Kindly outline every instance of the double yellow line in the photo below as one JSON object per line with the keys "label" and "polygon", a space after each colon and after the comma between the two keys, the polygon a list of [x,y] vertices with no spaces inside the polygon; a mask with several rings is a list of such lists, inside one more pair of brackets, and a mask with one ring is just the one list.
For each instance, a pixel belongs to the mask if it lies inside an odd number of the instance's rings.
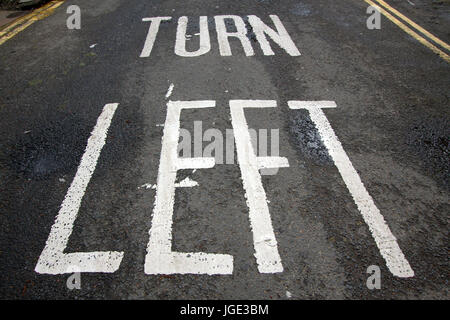
{"label": "double yellow line", "polygon": [[16,20],[2,29],[0,29],[0,45],[2,44],[14,36],[28,27],[35,22],[44,18],[52,14],[56,8],[60,6],[64,1],[56,0],[57,1],[52,1],[47,4],[20,18]]}
{"label": "double yellow line", "polygon": [[[417,40],[422,44],[427,47],[447,62],[450,63],[450,56],[443,50],[450,51],[450,46],[446,43],[429,32],[408,18],[397,10],[393,8],[384,1],[382,0],[365,0],[368,4],[372,6],[377,8],[381,13],[404,31],[413,37]],[[413,28],[417,30],[415,31],[399,20],[402,19],[405,23],[409,24]],[[395,18],[396,15],[399,19]],[[418,34],[419,31],[422,35]]]}

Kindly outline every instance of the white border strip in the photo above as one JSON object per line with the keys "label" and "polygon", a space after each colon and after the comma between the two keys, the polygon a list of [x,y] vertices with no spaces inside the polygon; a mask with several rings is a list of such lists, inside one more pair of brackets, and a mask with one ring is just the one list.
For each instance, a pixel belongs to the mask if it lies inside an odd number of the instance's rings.
{"label": "white border strip", "polygon": [[119,103],[114,103],[105,105],[89,138],[88,143],[73,181],[70,186],[52,228],[45,246],[39,258],[35,271],[39,273],[52,274],[60,274],[78,272],[100,272],[111,273],[116,271],[119,267],[123,256],[123,252],[115,252],[111,251],[101,252],[64,253],[70,236],[84,195],[89,182],[96,167],[99,156],[104,145],[111,122]]}
{"label": "white border strip", "polygon": [[335,108],[337,104],[333,101],[288,101],[289,109],[307,109],[313,122],[318,130],[322,140],[340,173],[358,208],[370,230],[375,241],[388,267],[392,274],[398,277],[413,277],[414,273],[403,253],[398,245],[397,241],[364,185],[337,137],[321,108]]}

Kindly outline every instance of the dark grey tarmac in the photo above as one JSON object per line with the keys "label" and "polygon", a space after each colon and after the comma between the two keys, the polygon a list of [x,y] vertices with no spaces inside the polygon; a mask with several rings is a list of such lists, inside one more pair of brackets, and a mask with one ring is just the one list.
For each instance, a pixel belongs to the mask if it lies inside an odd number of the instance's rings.
{"label": "dark grey tarmac", "polygon": [[[287,292],[295,299],[449,299],[449,145],[449,64],[384,17],[379,31],[366,29],[367,3],[362,0],[324,0],[182,1],[70,0],[59,7],[52,16],[37,22],[0,46],[0,299],[288,299]],[[145,275],[144,262],[156,190],[139,187],[146,183],[156,184],[159,163],[166,108],[165,96],[170,84],[175,84],[171,100],[216,100],[217,108],[182,112],[181,127],[193,131],[193,121],[202,121],[203,128],[232,129],[228,104],[231,99],[276,99],[279,108],[267,110],[245,110],[250,128],[280,129],[280,156],[289,158],[290,168],[281,168],[276,175],[262,177],[284,272],[276,274],[260,274],[257,270],[248,213],[238,164],[225,164],[209,169],[179,171],[180,180],[187,176],[199,183],[199,187],[177,189],[174,212],[173,251],[222,253],[234,255],[233,275]],[[113,274],[81,273],[81,290],[68,290],[65,282],[70,275],[38,275],[34,270],[60,206],[77,169],[92,130],[105,103],[119,103],[95,171],[86,192],[66,252],[125,251],[119,270]],[[338,108],[324,111],[363,182],[392,231],[416,275],[412,278],[396,278],[390,273],[358,209],[306,112],[289,110],[287,100],[334,100]],[[237,40],[230,40],[233,56],[220,56],[213,19],[214,15],[256,15],[269,24],[269,14],[277,14],[302,55],[294,58],[271,42],[275,55],[266,57],[250,32],[249,36],[256,55],[248,58]],[[415,9],[406,1],[387,2],[449,44],[450,14],[448,1],[414,1]],[[198,16],[208,16],[212,50],[203,56],[187,58],[173,54],[178,17],[189,16],[189,34],[198,33]],[[172,16],[171,22],[162,23],[150,58],[139,58],[149,26],[142,17]],[[82,15],[81,30],[67,30],[68,5],[79,5]],[[369,290],[366,285],[369,265],[381,267],[381,290]],[[187,49],[195,50],[198,43],[192,39]]]}

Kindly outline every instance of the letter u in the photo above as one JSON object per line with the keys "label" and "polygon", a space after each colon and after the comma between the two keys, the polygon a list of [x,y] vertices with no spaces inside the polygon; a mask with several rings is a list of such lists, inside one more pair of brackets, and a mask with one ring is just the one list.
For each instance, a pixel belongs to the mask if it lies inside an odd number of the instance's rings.
{"label": "letter u", "polygon": [[210,40],[207,18],[206,16],[201,16],[199,20],[200,40],[200,46],[198,50],[191,52],[186,52],[186,32],[188,20],[186,16],[179,17],[176,37],[175,50],[175,54],[179,56],[186,57],[194,57],[202,55],[210,51],[211,47]]}

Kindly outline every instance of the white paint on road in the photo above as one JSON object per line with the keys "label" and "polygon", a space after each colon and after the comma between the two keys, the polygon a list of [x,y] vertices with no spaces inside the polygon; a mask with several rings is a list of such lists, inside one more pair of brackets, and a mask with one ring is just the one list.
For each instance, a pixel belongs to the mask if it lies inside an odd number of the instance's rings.
{"label": "white paint on road", "polygon": [[198,50],[190,52],[186,52],[186,40],[191,38],[193,35],[186,35],[186,30],[187,28],[188,18],[185,16],[179,18],[176,36],[175,48],[175,52],[178,56],[187,57],[196,57],[204,54],[210,51],[211,47],[210,38],[208,27],[208,23],[206,15],[199,18],[200,38],[200,45]]}
{"label": "white paint on road", "polygon": [[266,34],[276,43],[287,52],[290,56],[300,56],[300,53],[277,15],[269,15],[275,25],[276,31],[264,24],[261,19],[254,15],[249,15],[248,17],[250,25],[251,25],[254,33],[260,45],[264,55],[273,55],[275,54],[265,36]]}
{"label": "white paint on road", "polygon": [[149,57],[153,48],[156,37],[159,30],[160,25],[162,21],[167,21],[171,20],[171,17],[153,17],[151,18],[143,18],[142,21],[150,21],[151,23],[149,29],[143,49],[140,56],[141,58],[145,57]]}
{"label": "white paint on road", "polygon": [[[300,53],[286,29],[277,15],[270,15],[275,28],[274,29],[265,24],[260,18],[254,15],[249,15],[247,25],[242,17],[234,15],[220,15],[214,16],[215,26],[219,47],[220,56],[232,56],[229,40],[230,37],[238,39],[242,46],[246,56],[254,56],[254,51],[249,37],[253,36],[249,31],[253,33],[259,43],[264,55],[275,55],[266,36],[292,56],[300,56]],[[208,53],[211,49],[211,42],[209,30],[208,16],[199,16],[199,32],[194,34],[195,36],[199,36],[199,49],[192,51],[186,51],[186,42],[192,40],[193,36],[188,34],[187,31],[189,20],[188,16],[181,16],[178,20],[175,40],[174,53],[179,56],[186,57],[197,57]],[[173,17],[148,17],[141,20],[151,22],[144,46],[140,58],[149,57],[152,51],[160,26],[163,21],[169,21]],[[234,27],[230,27],[232,21]]]}
{"label": "white paint on road", "polygon": [[195,181],[190,179],[191,178],[187,177],[185,179],[180,182],[175,184],[175,187],[193,187],[198,186],[198,182]]}
{"label": "white paint on road", "polygon": [[100,272],[111,273],[116,271],[119,267],[123,256],[123,252],[116,252],[112,251],[98,252],[64,253],[76,219],[81,203],[83,197],[89,182],[96,167],[97,162],[105,142],[110,124],[118,105],[118,103],[105,105],[92,132],[73,181],[70,186],[54,223],[51,229],[48,239],[35,268],[35,272],[49,274],[58,274],[78,272]]}
{"label": "white paint on road", "polygon": [[[167,99],[171,96],[174,88],[174,84],[173,83],[171,84],[170,85],[166,94],[165,97]],[[158,124],[155,126],[165,126],[162,124]]]}
{"label": "white paint on road", "polygon": [[396,239],[390,229],[361,180],[357,172],[353,166],[341,143],[335,134],[328,120],[322,110],[322,108],[336,108],[335,101],[288,101],[289,109],[305,109],[309,112],[311,119],[314,123],[329,154],[333,160],[341,175],[358,208],[370,230],[383,258],[385,259],[387,266],[393,275],[400,277],[413,277],[414,273],[399,246]]}
{"label": "white paint on road", "polygon": [[140,189],[144,188],[147,189],[156,189],[157,184],[156,186],[156,184],[146,183],[137,188]]}
{"label": "white paint on road", "polygon": [[258,158],[253,148],[247,123],[244,112],[244,108],[272,108],[277,106],[275,100],[230,100],[231,119],[234,132],[237,154],[239,164],[248,207],[251,227],[253,234],[255,253],[258,269],[260,273],[273,273],[282,272],[283,268],[279,254],[276,240],[273,229],[265,192],[262,183],[260,174],[258,170],[264,168],[285,167],[289,166],[287,158],[277,157],[268,157]]}
{"label": "white paint on road", "polygon": [[287,158],[283,157],[278,157],[272,156],[270,157],[257,157],[257,165],[258,169],[271,169],[276,168],[289,167],[289,163]]}
{"label": "white paint on road", "polygon": [[[244,22],[242,18],[238,16],[232,15],[220,15],[215,17],[216,28],[219,45],[220,54],[223,56],[232,56],[230,45],[228,39],[230,37],[234,37],[240,40],[244,50],[246,56],[253,56],[254,52],[252,47],[250,41],[247,36],[247,30]],[[235,26],[237,31],[235,32],[229,32],[226,28],[225,19],[233,20]]]}
{"label": "white paint on road", "polygon": [[[203,253],[181,253],[172,251],[172,236],[173,210],[176,185],[175,181],[177,172],[182,169],[191,169],[212,168],[215,164],[215,158],[178,158],[177,151],[180,128],[180,115],[182,109],[210,108],[215,106],[215,101],[168,101],[167,106],[167,113],[162,142],[155,203],[151,228],[149,232],[150,238],[148,243],[144,269],[146,274],[232,274],[233,268],[233,259],[232,255]],[[195,186],[187,180],[188,186]]]}
{"label": "white paint on road", "polygon": [[[198,186],[198,182],[197,182],[193,180],[188,177],[185,178],[185,179],[178,183],[175,183],[175,187],[193,187]],[[147,189],[155,189],[157,188],[157,184],[146,183],[137,188],[140,189],[144,188]]]}

